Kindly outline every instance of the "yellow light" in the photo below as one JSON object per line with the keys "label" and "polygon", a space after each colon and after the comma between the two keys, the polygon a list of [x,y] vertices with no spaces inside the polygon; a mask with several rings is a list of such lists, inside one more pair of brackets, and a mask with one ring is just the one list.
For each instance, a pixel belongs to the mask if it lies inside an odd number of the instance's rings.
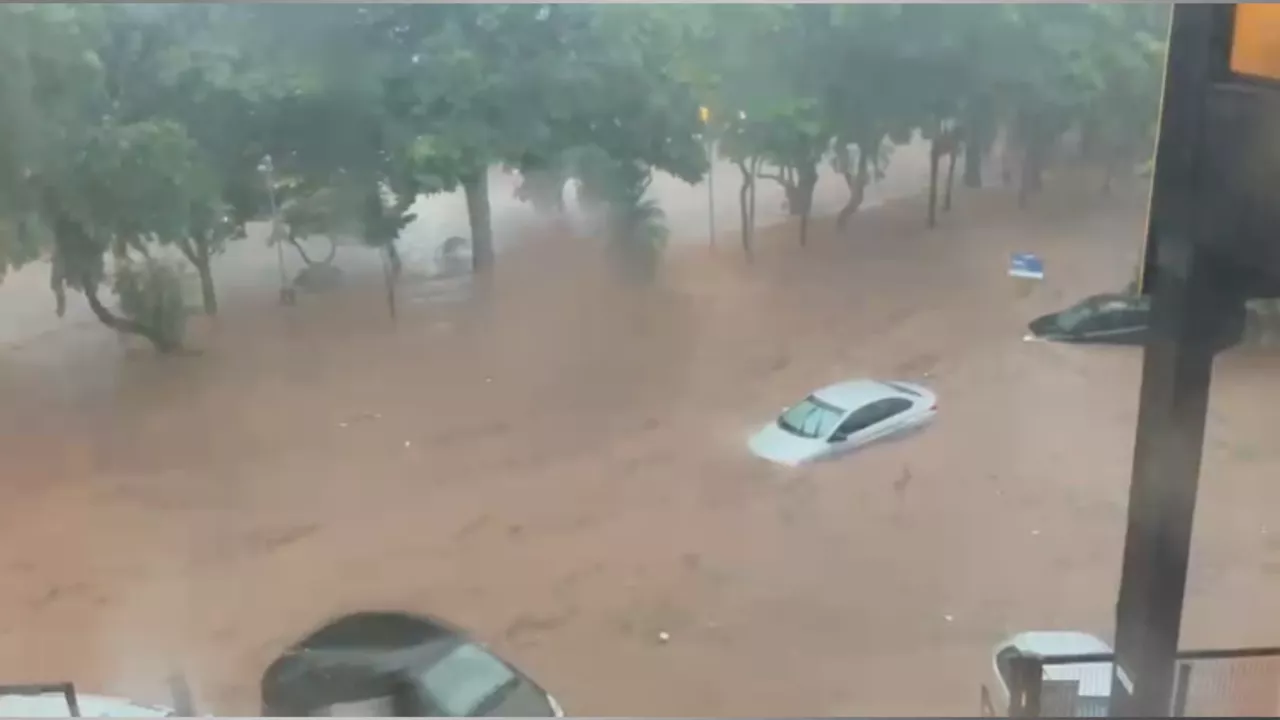
{"label": "yellow light", "polygon": [[1238,3],[1236,7],[1230,61],[1231,70],[1240,74],[1272,79],[1280,79],[1280,4],[1266,3]]}
{"label": "yellow light", "polygon": [[699,115],[701,122],[705,124],[709,121],[711,113],[709,109],[702,105],[699,109]]}

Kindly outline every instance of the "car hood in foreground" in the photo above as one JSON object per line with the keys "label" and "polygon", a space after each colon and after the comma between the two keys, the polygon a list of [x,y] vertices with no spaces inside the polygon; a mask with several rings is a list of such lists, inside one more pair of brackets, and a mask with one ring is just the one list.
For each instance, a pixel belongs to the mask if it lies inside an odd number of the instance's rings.
{"label": "car hood in foreground", "polygon": [[762,428],[749,438],[748,445],[752,453],[759,457],[769,461],[788,466],[796,466],[811,459],[824,448],[826,443],[820,440],[799,437],[781,429],[775,421]]}

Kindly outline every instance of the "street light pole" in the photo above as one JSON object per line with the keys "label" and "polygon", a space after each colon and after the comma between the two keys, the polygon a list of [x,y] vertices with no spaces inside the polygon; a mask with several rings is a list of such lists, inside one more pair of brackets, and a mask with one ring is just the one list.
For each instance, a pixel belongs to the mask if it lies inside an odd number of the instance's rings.
{"label": "street light pole", "polygon": [[280,281],[280,304],[285,305],[294,305],[296,300],[293,290],[289,285],[285,274],[283,244],[278,236],[279,224],[279,216],[274,187],[273,162],[270,155],[265,155],[259,167],[259,171],[263,173],[270,205],[272,219],[270,237],[276,245],[279,277]]}
{"label": "street light pole", "polygon": [[709,122],[711,115],[709,108],[702,105],[699,109],[699,116],[704,128],[704,134],[705,148],[708,165],[707,185],[708,189],[709,233],[709,242],[712,249],[716,247],[716,237],[714,196],[714,142],[710,132]]}
{"label": "street light pole", "polygon": [[714,202],[715,195],[714,188],[714,144],[712,139],[708,138],[707,143],[708,171],[708,191],[710,244],[713,250],[716,245],[715,207]]}

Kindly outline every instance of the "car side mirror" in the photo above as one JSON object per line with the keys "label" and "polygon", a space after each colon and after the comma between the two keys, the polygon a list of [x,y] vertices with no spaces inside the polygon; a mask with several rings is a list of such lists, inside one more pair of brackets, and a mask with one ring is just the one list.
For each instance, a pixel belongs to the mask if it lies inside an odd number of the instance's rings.
{"label": "car side mirror", "polygon": [[835,443],[844,442],[848,440],[849,434],[844,432],[836,431],[829,438],[828,443]]}

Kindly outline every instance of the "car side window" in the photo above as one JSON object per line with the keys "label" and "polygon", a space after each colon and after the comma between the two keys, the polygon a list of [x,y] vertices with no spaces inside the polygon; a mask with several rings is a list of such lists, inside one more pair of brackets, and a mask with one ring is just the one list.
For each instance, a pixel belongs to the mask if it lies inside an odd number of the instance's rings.
{"label": "car side window", "polygon": [[877,401],[863,406],[849,415],[836,429],[832,434],[836,437],[847,437],[877,422],[880,415],[879,402]]}
{"label": "car side window", "polygon": [[1080,320],[1071,330],[1075,333],[1080,333],[1101,332],[1111,329],[1115,318],[1115,314],[1104,309],[1098,309]]}
{"label": "car side window", "polygon": [[1126,307],[1105,312],[1099,320],[1099,326],[1094,328],[1095,331],[1126,331],[1142,325],[1144,321],[1142,313],[1131,308]]}
{"label": "car side window", "polygon": [[895,415],[912,406],[911,401],[901,398],[893,397],[872,402],[855,411],[839,425],[834,434],[838,436],[847,437]]}
{"label": "car side window", "polygon": [[893,397],[881,401],[884,407],[884,413],[881,420],[886,420],[905,411],[913,406],[913,402],[907,399],[899,397]]}

